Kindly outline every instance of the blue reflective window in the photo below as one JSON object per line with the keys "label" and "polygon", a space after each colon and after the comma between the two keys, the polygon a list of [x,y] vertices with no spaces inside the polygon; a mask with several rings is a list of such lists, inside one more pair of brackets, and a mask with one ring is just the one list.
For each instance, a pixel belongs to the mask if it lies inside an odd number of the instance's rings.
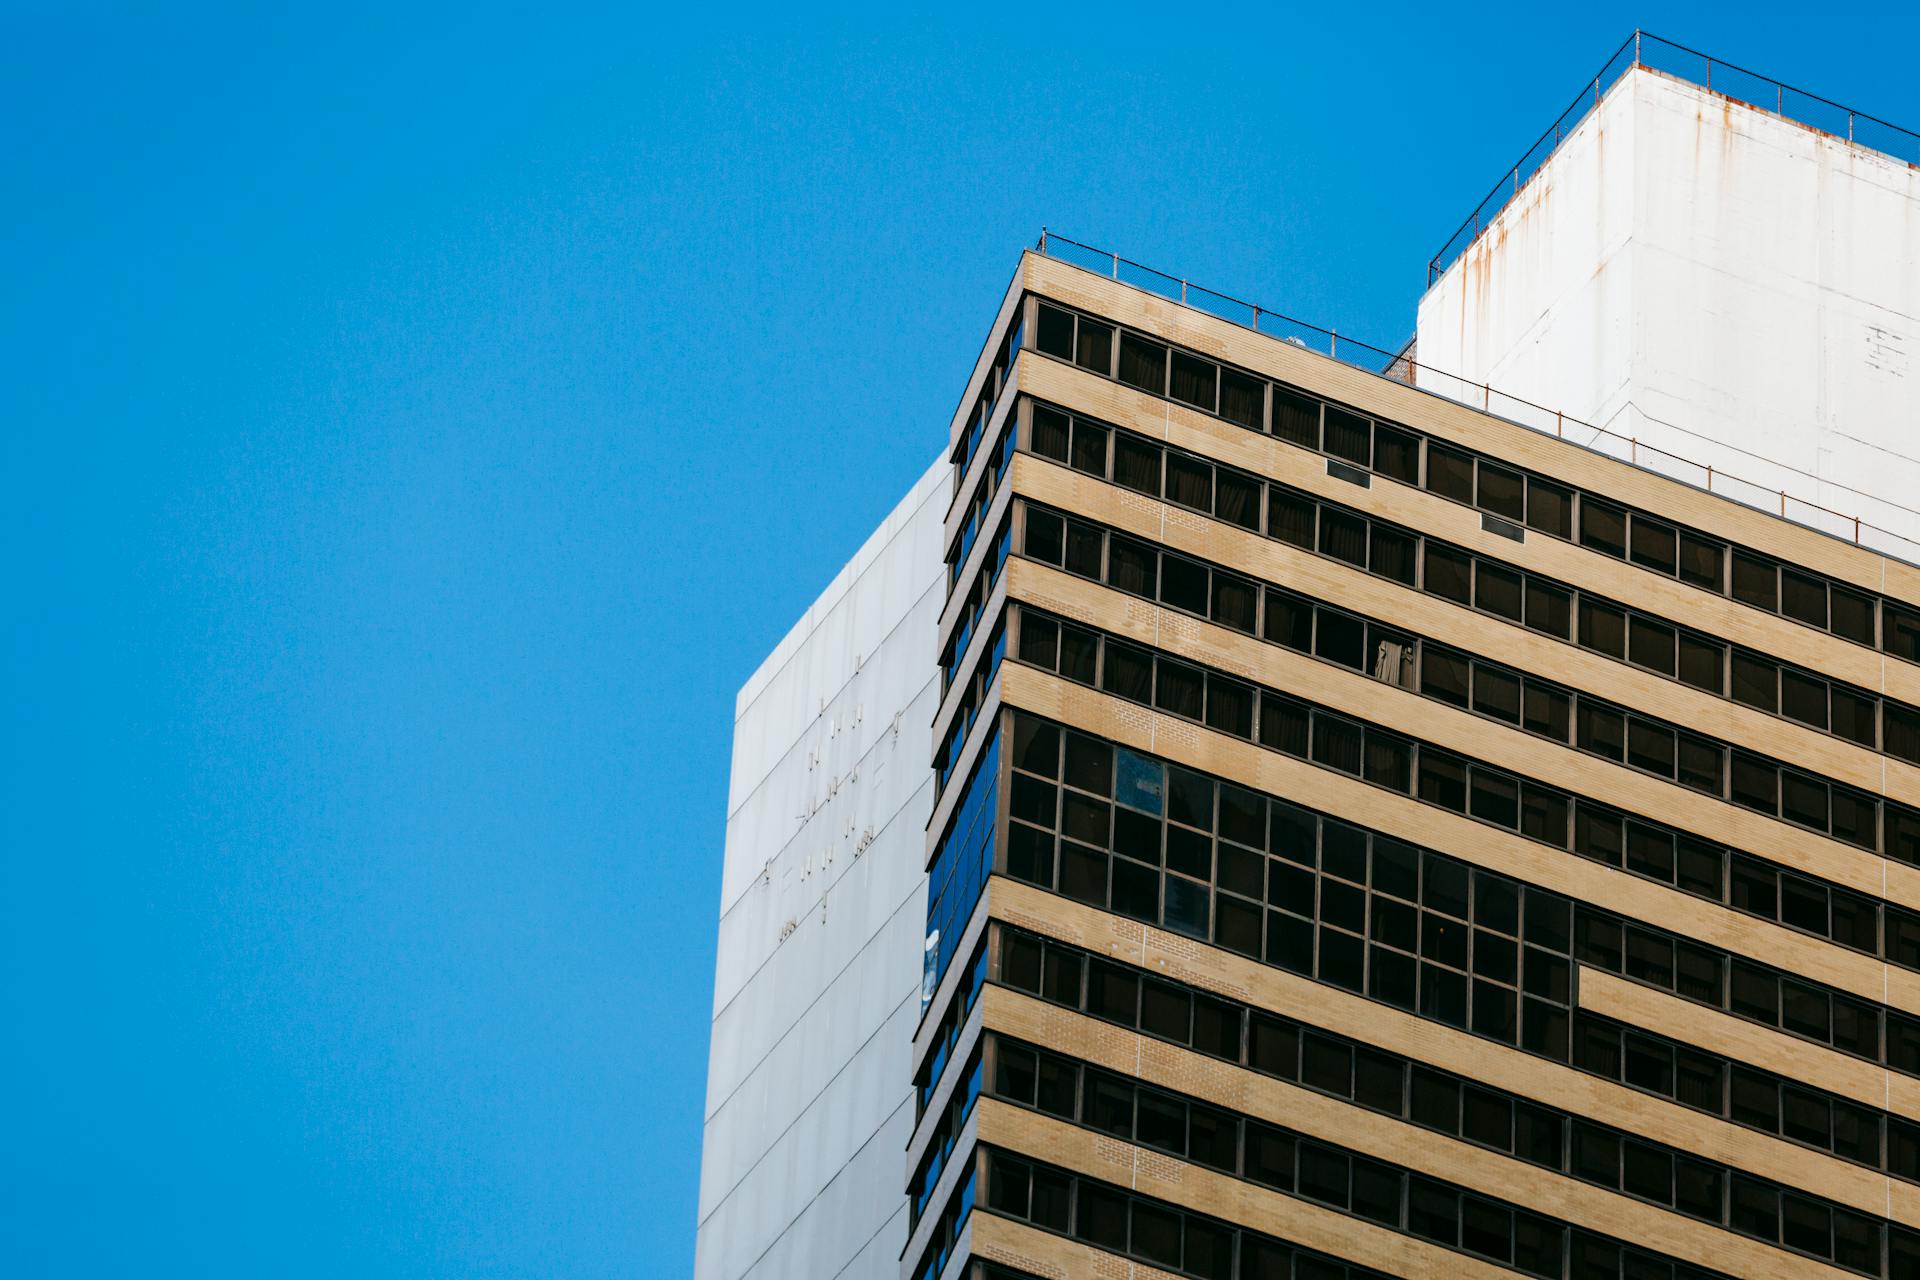
{"label": "blue reflective window", "polygon": [[1159,763],[1124,749],[1116,749],[1116,779],[1115,798],[1120,804],[1159,816],[1164,809],[1164,783],[1163,770]]}

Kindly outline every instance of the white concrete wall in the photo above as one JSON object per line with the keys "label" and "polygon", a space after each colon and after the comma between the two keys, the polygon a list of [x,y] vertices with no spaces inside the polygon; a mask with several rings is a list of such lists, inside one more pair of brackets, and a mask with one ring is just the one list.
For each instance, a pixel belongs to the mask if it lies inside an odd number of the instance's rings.
{"label": "white concrete wall", "polygon": [[905,1151],[913,1120],[909,1072],[925,924],[925,827],[931,813],[931,723],[938,697],[936,627],[945,587],[941,542],[951,471],[943,460],[929,470],[741,689],[736,707],[701,1177],[695,1276],[700,1280],[801,1277],[894,1280],[906,1238]]}
{"label": "white concrete wall", "polygon": [[[1434,284],[1419,305],[1418,360],[1461,381],[1421,374],[1420,385],[1478,404],[1490,383],[1494,410],[1543,426],[1552,420],[1502,404],[1501,391],[1702,464],[1687,468],[1643,453],[1638,460],[1698,484],[1713,465],[1716,490],[1762,505],[1785,488],[1793,516],[1850,537],[1852,526],[1800,505],[1813,502],[1920,541],[1920,173],[1899,161],[1644,68],[1624,76],[1482,235]],[[1920,547],[1882,544],[1911,558]]]}

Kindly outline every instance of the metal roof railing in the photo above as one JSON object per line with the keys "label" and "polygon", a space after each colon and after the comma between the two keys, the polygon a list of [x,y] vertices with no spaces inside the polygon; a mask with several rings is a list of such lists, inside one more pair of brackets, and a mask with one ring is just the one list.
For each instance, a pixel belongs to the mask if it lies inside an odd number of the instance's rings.
{"label": "metal roof railing", "polygon": [[1598,106],[1608,88],[1639,66],[1660,71],[1717,93],[1913,165],[1920,165],[1920,134],[1652,34],[1636,29],[1612,54],[1587,86],[1498,182],[1429,262],[1427,284],[1431,285],[1489,225],[1587,115]]}
{"label": "metal roof railing", "polygon": [[[1037,247],[1039,254],[1195,309],[1447,401],[1541,433],[1882,554],[1920,565],[1920,542],[1853,513],[1847,513],[1741,477],[1507,393],[1416,361],[1407,345],[1392,351],[1194,283],[1043,229]],[[1753,454],[1760,461],[1815,484],[1850,494],[1889,512],[1920,522],[1920,511]]]}

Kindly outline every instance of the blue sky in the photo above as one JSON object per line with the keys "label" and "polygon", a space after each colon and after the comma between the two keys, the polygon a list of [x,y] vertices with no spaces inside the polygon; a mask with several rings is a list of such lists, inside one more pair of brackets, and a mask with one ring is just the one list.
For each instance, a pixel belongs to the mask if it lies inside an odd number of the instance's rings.
{"label": "blue sky", "polygon": [[733,691],[933,455],[1016,254],[1043,225],[1384,345],[1407,336],[1427,257],[1636,23],[1903,123],[1920,121],[1914,16],[1828,23],[1804,6],[1595,5],[1291,7],[860,13],[804,26],[791,11],[715,8],[415,12],[14,7],[0,56],[8,240],[0,392],[7,432],[8,617],[11,829],[0,944],[9,1037],[0,1061],[0,1271],[12,1276],[675,1276],[690,1270]]}

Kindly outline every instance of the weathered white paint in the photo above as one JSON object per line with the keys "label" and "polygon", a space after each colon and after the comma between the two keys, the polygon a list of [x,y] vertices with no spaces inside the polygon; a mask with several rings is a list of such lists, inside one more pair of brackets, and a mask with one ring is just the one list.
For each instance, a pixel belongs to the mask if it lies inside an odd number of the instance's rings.
{"label": "weathered white paint", "polygon": [[950,495],[950,469],[943,460],[929,470],[741,689],[736,708],[701,1178],[695,1276],[700,1280],[752,1277],[893,1278],[907,1237],[902,1155],[911,1133],[910,1045],[916,1022],[925,901],[924,845],[931,804],[931,724],[939,693],[934,634],[944,594],[942,523]]}
{"label": "weathered white paint", "polygon": [[[1649,69],[1624,75],[1482,235],[1432,286],[1418,308],[1418,360],[1462,381],[1421,373],[1419,384],[1477,405],[1491,383],[1494,410],[1551,429],[1553,417],[1503,406],[1501,391],[1716,469],[1715,489],[1761,506],[1775,506],[1778,490],[1920,540],[1920,406],[1920,169]],[[1846,536],[1850,525],[1788,501],[1790,514]],[[1700,484],[1705,473],[1642,452],[1639,460]]]}

